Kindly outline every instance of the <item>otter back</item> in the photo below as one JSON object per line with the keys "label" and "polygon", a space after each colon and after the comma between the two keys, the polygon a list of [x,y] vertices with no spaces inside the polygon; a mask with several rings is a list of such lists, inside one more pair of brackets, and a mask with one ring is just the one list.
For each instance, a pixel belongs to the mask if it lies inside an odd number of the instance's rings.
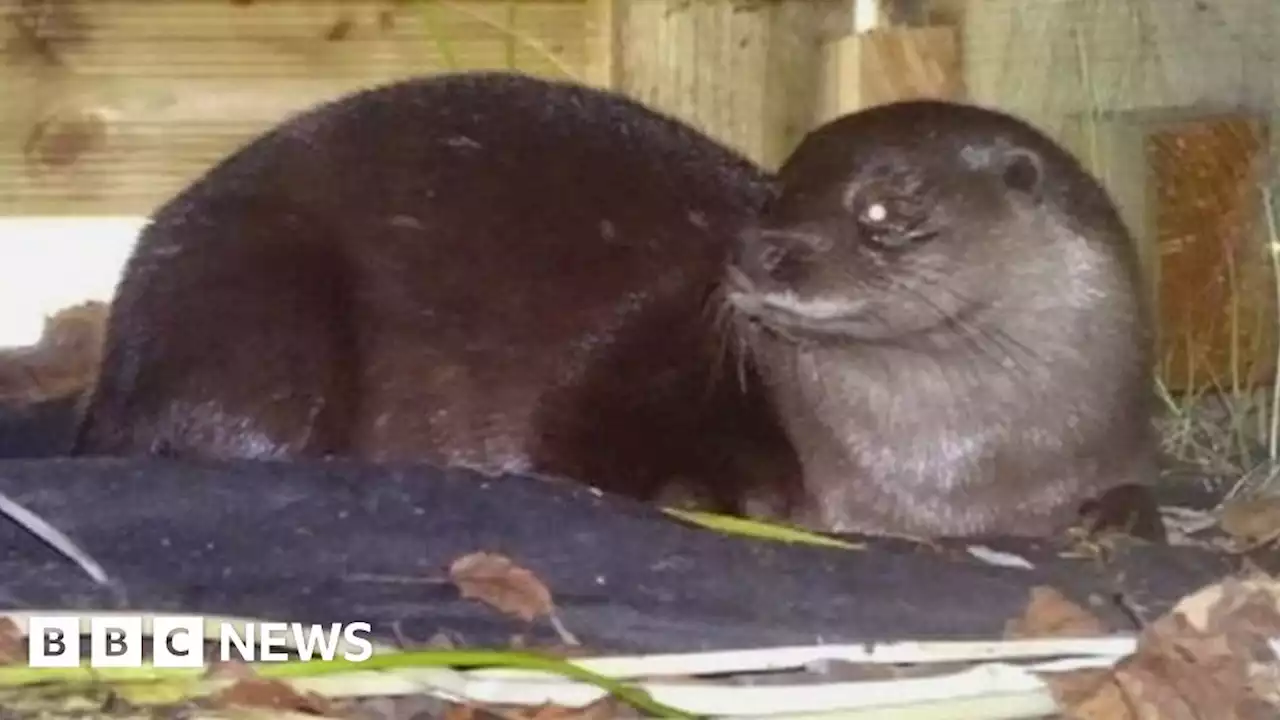
{"label": "otter back", "polygon": [[680,486],[720,510],[737,511],[745,478],[795,476],[794,456],[763,399],[737,382],[737,359],[722,352],[709,297],[718,284],[732,235],[753,216],[767,194],[767,178],[756,166],[693,129],[613,94],[513,75],[481,74],[414,80],[357,93],[294,117],[225,160],[156,212],[127,265],[112,306],[100,378],[87,404],[75,452],[218,458],[288,458],[339,455],[382,461],[416,460],[562,475],[646,499]]}

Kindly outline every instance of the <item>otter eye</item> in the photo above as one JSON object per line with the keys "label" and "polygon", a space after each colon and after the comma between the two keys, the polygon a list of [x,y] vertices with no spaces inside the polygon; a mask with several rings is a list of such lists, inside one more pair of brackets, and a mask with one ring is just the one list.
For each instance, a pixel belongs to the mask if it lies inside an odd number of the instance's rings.
{"label": "otter eye", "polygon": [[891,202],[881,199],[868,199],[861,203],[856,215],[863,237],[879,245],[890,247],[904,244],[908,239],[902,237],[905,229],[903,213]]}
{"label": "otter eye", "polygon": [[857,213],[857,222],[860,227],[860,235],[867,241],[884,248],[900,248],[929,239],[934,234],[927,225],[927,214],[923,214],[919,205],[904,198],[883,198],[864,202]]}
{"label": "otter eye", "polygon": [[867,224],[880,224],[886,221],[889,215],[889,210],[884,203],[878,202],[872,202],[863,209],[862,218]]}
{"label": "otter eye", "polygon": [[853,208],[857,223],[861,226],[863,232],[871,234],[892,233],[903,221],[903,208],[890,197],[882,195],[872,196],[855,200]]}
{"label": "otter eye", "polygon": [[921,197],[926,194],[919,182],[909,177],[875,178],[867,183],[849,185],[842,199],[845,210],[851,215],[857,227],[857,236],[863,241],[885,248],[898,248],[932,237],[926,226],[929,214]]}

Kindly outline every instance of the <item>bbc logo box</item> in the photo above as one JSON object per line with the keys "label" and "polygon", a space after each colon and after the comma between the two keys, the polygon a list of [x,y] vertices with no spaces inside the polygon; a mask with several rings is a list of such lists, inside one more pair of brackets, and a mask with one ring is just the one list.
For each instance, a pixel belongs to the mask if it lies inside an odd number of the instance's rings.
{"label": "bbc logo box", "polygon": [[91,667],[140,667],[143,661],[143,646],[148,629],[153,640],[151,649],[152,661],[157,667],[199,668],[204,666],[205,621],[202,617],[180,616],[158,616],[145,620],[140,616],[82,616],[64,615],[32,617],[28,625],[28,662],[31,667],[76,667],[80,665],[87,649]]}
{"label": "bbc logo box", "polygon": [[294,656],[303,661],[315,659],[330,660],[340,656],[347,661],[362,662],[372,656],[371,624],[366,622],[318,624],[267,622],[230,623],[221,621],[210,623],[200,616],[135,616],[117,615],[91,616],[56,615],[32,617],[28,625],[28,659],[31,667],[78,667],[87,653],[90,667],[140,667],[143,663],[143,648],[149,636],[151,649],[150,661],[158,668],[201,668],[206,662],[206,641],[212,644],[215,658],[223,662],[283,662]]}

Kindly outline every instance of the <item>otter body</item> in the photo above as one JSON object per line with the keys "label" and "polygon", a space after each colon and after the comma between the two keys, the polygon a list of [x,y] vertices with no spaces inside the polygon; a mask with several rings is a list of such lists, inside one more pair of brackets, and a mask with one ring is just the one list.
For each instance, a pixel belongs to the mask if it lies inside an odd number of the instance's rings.
{"label": "otter body", "polygon": [[911,101],[876,107],[835,121],[808,135],[780,171],[778,192],[757,226],[742,234],[726,276],[726,295],[742,337],[757,360],[803,464],[807,499],[805,523],[830,530],[892,532],[929,535],[1046,534],[1072,520],[1081,503],[1121,486],[1140,485],[1156,475],[1157,443],[1152,421],[1152,354],[1134,244],[1105,191],[1064,149],[1017,118],[982,108],[943,102]]}
{"label": "otter body", "polygon": [[80,454],[269,459],[344,456],[379,461],[424,461],[565,476],[639,498],[691,496],[708,509],[741,513],[745,477],[798,477],[795,456],[763,395],[742,384],[716,330],[714,294],[736,231],[754,218],[769,191],[767,175],[750,162],[691,128],[614,94],[497,72],[414,80],[361,92],[293,117],[222,162],[159,210],[139,240],[114,297],[99,382],[88,400],[74,451]]}
{"label": "otter body", "polygon": [[1014,118],[951,103],[903,103],[857,112],[810,133],[775,178],[690,127],[613,94],[511,75],[481,74],[416,80],[358,93],[290,119],[220,164],[162,208],[142,236],[114,298],[98,385],[90,395],[75,452],[278,459],[339,455],[377,461],[422,461],[562,476],[635,497],[797,522],[822,530],[952,535],[1053,533],[1085,502],[1114,487],[1142,481],[1154,469],[1155,443],[1149,417],[1150,349],[1133,247],[1104,191],[1060,147]]}

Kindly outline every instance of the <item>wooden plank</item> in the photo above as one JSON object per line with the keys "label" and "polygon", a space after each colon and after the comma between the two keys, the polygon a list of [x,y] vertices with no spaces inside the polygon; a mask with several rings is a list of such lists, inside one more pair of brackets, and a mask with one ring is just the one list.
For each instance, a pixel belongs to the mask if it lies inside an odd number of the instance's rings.
{"label": "wooden plank", "polygon": [[623,13],[619,0],[586,0],[586,6],[584,23],[586,35],[584,42],[584,70],[583,79],[588,83],[604,89],[616,89],[619,84],[619,35]]}
{"label": "wooden plank", "polygon": [[1159,0],[1127,0],[1123,2],[1028,2],[1024,0],[948,0],[943,11],[950,17],[963,16],[968,88],[974,101],[1019,110],[1025,114],[1054,116],[1101,111],[1160,111],[1191,108],[1229,113],[1243,106],[1262,113],[1277,104],[1275,36],[1280,24],[1274,1],[1206,0],[1188,3]]}
{"label": "wooden plank", "polygon": [[762,148],[761,161],[768,167],[778,167],[813,127],[822,80],[823,44],[828,39],[844,35],[848,20],[848,0],[805,1],[776,4],[771,27],[769,59],[766,70],[766,91],[763,99],[764,125],[771,130],[761,138]]}
{"label": "wooden plank", "polygon": [[830,0],[782,0],[770,3],[684,2],[677,0],[634,0],[626,5],[620,44],[620,89],[636,98],[684,120],[767,166],[776,164],[794,142],[796,134],[807,130],[810,113],[799,123],[789,115],[792,106],[806,107],[806,78],[817,73],[820,25],[834,3]]}
{"label": "wooden plank", "polygon": [[870,106],[898,100],[917,98],[959,99],[965,94],[957,32],[951,27],[877,29],[844,37],[826,44],[824,51],[823,73],[824,79],[817,110],[819,123]]}
{"label": "wooden plank", "polygon": [[365,0],[263,0],[251,4],[215,3],[204,0],[63,0],[56,23],[20,11],[0,29],[0,42],[11,50],[0,60],[0,83],[20,101],[0,103],[0,215],[60,214],[145,214],[225,154],[289,114],[356,89],[414,75],[453,70],[512,69],[547,77],[580,76],[585,63],[584,1],[388,3]]}

